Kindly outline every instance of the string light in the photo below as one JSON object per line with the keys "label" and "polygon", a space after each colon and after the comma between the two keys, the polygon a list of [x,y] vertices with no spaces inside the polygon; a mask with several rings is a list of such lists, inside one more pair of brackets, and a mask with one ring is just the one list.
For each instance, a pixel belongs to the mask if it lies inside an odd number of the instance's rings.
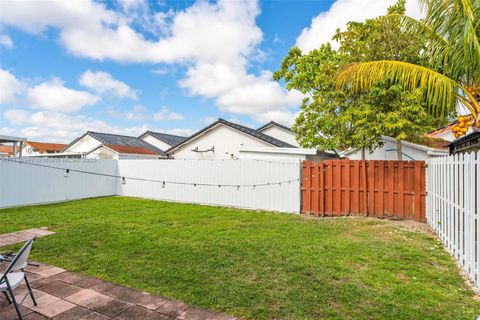
{"label": "string light", "polygon": [[159,180],[143,178],[130,177],[120,176],[88,171],[72,169],[66,169],[58,167],[37,163],[27,162],[20,160],[9,158],[5,158],[1,157],[0,160],[3,161],[7,161],[19,163],[27,165],[43,167],[56,170],[60,170],[65,171],[64,177],[68,179],[70,172],[73,172],[92,175],[121,179],[121,182],[124,186],[126,183],[126,179],[138,181],[151,182],[157,182],[162,184],[161,188],[165,188],[167,182],[171,184],[182,185],[204,186],[209,187],[214,186],[218,186],[218,188],[225,187],[235,187],[238,191],[242,187],[252,187],[254,190],[257,187],[269,186],[272,185],[289,183],[295,182],[301,180],[299,178],[276,182],[269,182],[257,184],[222,184],[200,183],[189,182],[171,181]]}

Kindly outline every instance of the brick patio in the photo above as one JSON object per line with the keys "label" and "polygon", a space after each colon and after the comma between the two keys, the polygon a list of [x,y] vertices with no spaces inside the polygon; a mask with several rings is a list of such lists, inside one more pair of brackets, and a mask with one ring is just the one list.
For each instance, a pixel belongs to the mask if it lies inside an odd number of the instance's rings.
{"label": "brick patio", "polygon": [[[111,319],[180,320],[233,320],[233,317],[198,308],[179,302],[167,299],[147,293],[94,278],[70,272],[60,268],[40,263],[40,267],[27,267],[26,273],[34,292],[38,304],[35,308],[29,295],[21,304],[22,314],[26,320],[41,319],[53,319],[57,320],[72,319],[96,320]],[[0,246],[5,245],[7,238],[9,244],[24,242],[23,237],[30,238],[34,235],[40,236],[47,235],[48,231],[40,229],[32,229],[0,236]],[[18,319],[13,305],[9,305],[4,296],[0,294],[0,320]],[[21,301],[27,294],[26,286],[23,284],[15,290],[17,301]],[[0,272],[5,270],[7,263],[2,263],[0,267]],[[38,234],[33,233],[32,230],[36,230]]]}
{"label": "brick patio", "polygon": [[[27,276],[31,283],[38,304],[35,308],[29,296],[25,298],[21,308],[25,319],[111,319],[188,320],[232,320],[236,318],[194,307],[183,303],[170,300],[144,292],[111,283],[98,279],[66,271],[60,268],[43,264],[38,267],[28,267]],[[0,319],[4,320],[17,319],[13,305],[9,305],[3,294],[0,298]],[[15,292],[18,302],[27,294],[25,285],[21,285]],[[1,267],[2,271],[6,266],[6,262]]]}

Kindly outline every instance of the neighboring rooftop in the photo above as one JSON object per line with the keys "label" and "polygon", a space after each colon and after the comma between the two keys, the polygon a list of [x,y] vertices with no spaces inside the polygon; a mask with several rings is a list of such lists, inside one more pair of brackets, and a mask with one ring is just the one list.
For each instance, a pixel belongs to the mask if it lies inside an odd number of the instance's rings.
{"label": "neighboring rooftop", "polygon": [[274,121],[271,121],[266,124],[258,128],[257,127],[257,131],[262,131],[272,126],[276,126],[280,128],[284,129],[288,131],[291,131],[291,128],[284,125],[278,123]]}
{"label": "neighboring rooftop", "polygon": [[147,149],[151,151],[157,155],[166,155],[163,151],[156,147],[136,137],[130,136],[121,135],[88,131],[86,133],[73,141],[69,145],[64,148],[64,150],[68,148],[87,135],[89,135],[100,142],[105,145],[113,145],[131,147],[135,147]]}
{"label": "neighboring rooftop", "polygon": [[254,129],[249,128],[245,126],[241,125],[219,118],[218,120],[206,127],[197,132],[189,137],[181,143],[167,150],[167,152],[191,140],[212,128],[219,124],[221,124],[229,127],[266,142],[274,146],[282,148],[297,148],[292,145],[262,133]]}
{"label": "neighboring rooftop", "polygon": [[138,138],[140,138],[147,134],[152,136],[160,140],[173,147],[176,146],[181,143],[188,139],[187,137],[180,136],[163,133],[155,132],[151,131],[147,131]]}
{"label": "neighboring rooftop", "polygon": [[441,138],[436,138],[424,137],[424,138],[410,142],[426,146],[431,148],[442,149],[448,149],[449,143],[451,142]]}
{"label": "neighboring rooftop", "polygon": [[0,155],[6,155],[10,156],[13,155],[13,146],[8,146],[0,145]]}
{"label": "neighboring rooftop", "polygon": [[121,154],[138,154],[153,155],[157,155],[158,153],[144,147],[140,147],[126,146],[110,144],[105,144],[106,147],[112,150]]}
{"label": "neighboring rooftop", "polygon": [[67,146],[66,144],[50,143],[26,141],[25,144],[30,146],[40,153],[53,153],[60,152]]}

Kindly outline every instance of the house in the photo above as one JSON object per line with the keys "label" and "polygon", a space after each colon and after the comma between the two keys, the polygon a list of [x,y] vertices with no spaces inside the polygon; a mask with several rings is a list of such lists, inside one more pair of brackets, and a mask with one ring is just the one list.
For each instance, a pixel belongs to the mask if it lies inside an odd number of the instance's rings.
{"label": "house", "polygon": [[315,149],[293,148],[264,147],[256,147],[240,146],[237,148],[239,156],[238,155],[239,159],[251,159],[275,161],[283,161],[288,160],[296,162],[301,161],[311,161],[316,162],[327,159],[332,159],[339,158],[334,154],[320,151]]}
{"label": "house", "polygon": [[1,156],[5,156],[9,157],[13,155],[13,147],[11,146],[0,145],[0,158]]}
{"label": "house", "polygon": [[288,143],[299,148],[299,144],[296,140],[296,136],[294,132],[288,127],[280,124],[273,121],[271,121],[257,129],[257,131],[265,134],[280,140]]}
{"label": "house", "polygon": [[21,157],[22,155],[22,151],[23,145],[27,140],[26,138],[22,137],[17,137],[2,135],[0,135],[0,156],[16,156]]}
{"label": "house", "polygon": [[110,144],[102,144],[95,148],[84,156],[88,159],[147,159],[164,158],[164,155],[160,155],[156,152],[144,147],[136,146],[129,146]]}
{"label": "house", "polygon": [[52,154],[59,153],[66,147],[66,144],[50,143],[36,142],[30,141],[26,141],[23,143],[22,154],[25,156],[32,156]]}
{"label": "house", "polygon": [[166,151],[167,155],[179,159],[239,159],[239,154],[238,147],[243,146],[254,147],[277,148],[296,148],[296,146],[251,128],[231,122],[225,120],[220,118],[213,123],[197,132],[177,145],[172,147]]}
{"label": "house", "polygon": [[[432,157],[444,156],[449,154],[448,146],[449,142],[439,138],[434,139],[426,139],[418,143],[414,143],[406,141],[402,141],[402,146],[403,160],[425,160]],[[397,160],[397,150],[396,139],[392,138],[393,137],[382,136],[383,146],[376,149],[371,152],[365,151],[365,160]],[[361,160],[361,149],[352,149],[343,152],[341,155],[352,160]]]}
{"label": "house", "polygon": [[[456,139],[452,130],[458,124],[458,120],[456,120],[443,127],[428,133],[424,136],[431,138],[440,138],[451,142],[455,140]],[[468,134],[472,132],[472,127],[469,127],[467,133],[465,134]]]}
{"label": "house", "polygon": [[137,137],[113,134],[95,132],[91,131],[87,131],[85,134],[77,138],[68,145],[62,150],[62,153],[69,154],[78,154],[83,157],[94,158],[112,159],[118,157],[142,158],[165,157],[165,153],[158,148]]}
{"label": "house", "polygon": [[146,131],[146,132],[139,136],[139,138],[156,147],[162,150],[166,150],[171,148],[181,143],[187,139],[187,137],[180,136],[163,133],[154,132],[150,131]]}
{"label": "house", "polygon": [[472,132],[457,139],[449,144],[450,154],[467,154],[471,152],[476,152],[480,151],[480,131],[476,130],[472,130]]}

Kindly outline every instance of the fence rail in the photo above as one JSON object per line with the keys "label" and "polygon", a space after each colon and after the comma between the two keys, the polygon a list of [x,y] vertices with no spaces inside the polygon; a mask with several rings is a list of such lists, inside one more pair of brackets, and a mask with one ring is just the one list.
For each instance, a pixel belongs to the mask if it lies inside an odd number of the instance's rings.
{"label": "fence rail", "polygon": [[408,219],[419,221],[425,221],[425,163],[421,161],[364,161],[348,160],[328,160],[317,163],[309,162],[303,162],[302,197],[302,212],[318,215],[336,216],[352,214],[361,214],[368,216]]}
{"label": "fence rail", "polygon": [[427,221],[444,244],[448,251],[457,259],[464,270],[476,284],[480,287],[480,153],[470,153],[427,160]]}

